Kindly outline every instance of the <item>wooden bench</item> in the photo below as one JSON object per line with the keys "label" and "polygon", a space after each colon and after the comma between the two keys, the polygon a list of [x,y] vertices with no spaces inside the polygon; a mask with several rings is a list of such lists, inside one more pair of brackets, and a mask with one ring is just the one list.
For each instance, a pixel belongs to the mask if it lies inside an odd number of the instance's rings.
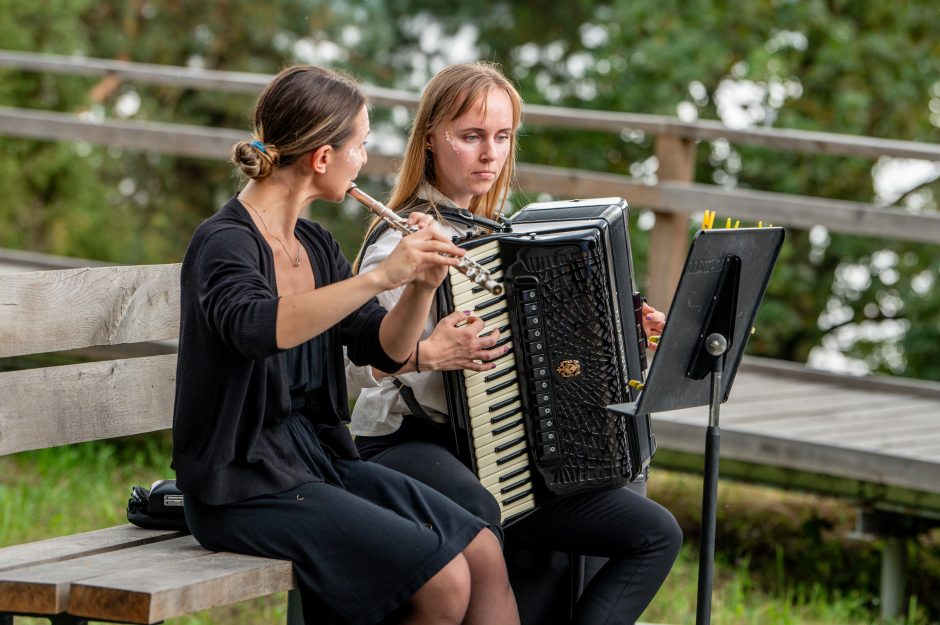
{"label": "wooden bench", "polygon": [[[300,622],[299,604],[291,562],[207,551],[190,536],[179,532],[146,530],[127,524],[84,533],[0,548],[0,625],[12,625],[15,615],[45,616],[56,623],[80,623],[88,620],[148,624],[218,606],[285,591],[289,593],[288,622]],[[179,319],[179,265],[97,267],[0,275],[0,358],[5,357],[177,339]],[[175,380],[176,354],[172,353],[0,373],[0,456],[30,450],[157,431],[171,427]],[[127,497],[127,493],[115,493],[115,502]]]}

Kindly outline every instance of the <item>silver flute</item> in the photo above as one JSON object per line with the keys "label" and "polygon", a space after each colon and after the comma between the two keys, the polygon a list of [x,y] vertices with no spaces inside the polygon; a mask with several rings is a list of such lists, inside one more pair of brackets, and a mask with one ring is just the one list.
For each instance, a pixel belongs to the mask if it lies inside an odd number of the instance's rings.
{"label": "silver flute", "polygon": [[[347,194],[354,198],[383,220],[391,227],[405,236],[413,233],[420,229],[416,226],[409,225],[405,219],[379,201],[368,195],[354,184],[347,190]],[[492,277],[484,267],[469,257],[463,256],[459,260],[455,268],[466,276],[469,280],[485,289],[494,295],[500,296],[503,292],[503,285]]]}

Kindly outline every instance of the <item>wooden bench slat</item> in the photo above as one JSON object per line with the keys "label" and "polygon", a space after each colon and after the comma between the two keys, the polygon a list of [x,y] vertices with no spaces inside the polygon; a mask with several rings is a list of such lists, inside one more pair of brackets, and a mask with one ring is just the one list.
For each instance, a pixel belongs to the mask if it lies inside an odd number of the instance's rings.
{"label": "wooden bench slat", "polygon": [[0,548],[0,572],[19,567],[50,563],[166,540],[184,535],[182,532],[166,530],[148,530],[128,524],[97,530]]}
{"label": "wooden bench slat", "polygon": [[179,264],[162,265],[96,267],[10,274],[0,281],[0,357],[61,351],[92,346],[142,342],[176,338],[179,330]]}
{"label": "wooden bench slat", "polygon": [[66,611],[71,584],[80,580],[115,573],[127,575],[136,569],[152,565],[167,565],[184,558],[209,553],[197,543],[193,537],[188,535],[159,542],[56,562],[10,569],[0,573],[0,612],[43,614],[58,614]]}
{"label": "wooden bench slat", "polygon": [[296,585],[290,561],[281,561],[229,553],[208,553],[204,555],[138,569],[130,573],[120,572],[72,584],[67,612],[76,616],[130,623],[149,624],[219,606],[293,589]]}
{"label": "wooden bench slat", "polygon": [[33,369],[0,373],[0,397],[5,398],[0,405],[0,455],[67,444],[129,435],[171,428],[175,383],[177,354],[166,355]]}

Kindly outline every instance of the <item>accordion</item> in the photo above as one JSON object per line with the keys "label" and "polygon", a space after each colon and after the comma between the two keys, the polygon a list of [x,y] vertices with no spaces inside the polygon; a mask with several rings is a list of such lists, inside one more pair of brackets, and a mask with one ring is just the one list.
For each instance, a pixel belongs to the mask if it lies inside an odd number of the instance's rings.
{"label": "accordion", "polygon": [[512,348],[495,362],[496,368],[485,372],[455,371],[445,372],[445,389],[459,457],[498,500],[503,524],[516,520],[550,498],[596,489],[613,488],[638,479],[655,450],[648,415],[620,415],[607,410],[607,406],[636,400],[630,380],[642,381],[645,367],[645,341],[640,318],[641,301],[635,291],[626,202],[618,197],[529,204],[512,218],[509,230],[457,241],[468,254],[503,282],[504,293],[498,298],[467,280],[464,275],[452,269],[439,302],[441,315],[457,310],[470,310],[487,324],[484,333],[498,327],[502,343]]}

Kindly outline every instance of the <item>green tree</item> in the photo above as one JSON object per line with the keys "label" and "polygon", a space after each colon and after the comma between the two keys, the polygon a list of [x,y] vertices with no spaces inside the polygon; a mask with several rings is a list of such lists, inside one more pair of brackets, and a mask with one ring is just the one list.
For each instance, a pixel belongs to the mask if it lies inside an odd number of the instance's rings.
{"label": "green tree", "polygon": [[[366,83],[417,90],[446,63],[482,58],[501,62],[528,102],[725,120],[731,124],[820,130],[931,142],[940,138],[940,39],[940,16],[931,0],[908,0],[902,9],[872,0],[819,0],[748,3],[611,0],[603,2],[501,2],[481,7],[434,0],[391,0],[341,4],[315,0],[280,0],[262,5],[241,0],[210,3],[62,0],[36,4],[0,0],[0,32],[9,48],[208,68],[272,73],[289,62],[315,62],[347,69]],[[92,146],[4,139],[0,145],[0,180],[6,192],[0,202],[0,245],[125,262],[178,261],[193,228],[237,188],[229,166],[221,162],[134,153]],[[940,300],[935,246],[894,243],[815,230],[791,231],[750,346],[751,353],[805,362],[821,346],[831,347],[877,371],[936,379]],[[109,80],[5,71],[0,74],[0,101],[5,105],[245,129],[253,97],[119,83]],[[862,201],[880,201],[873,183],[873,162],[863,159],[776,152],[714,140],[698,146],[696,178],[698,182]],[[522,160],[654,178],[651,137],[638,133],[607,134],[526,126],[521,141]],[[354,254],[365,218],[361,211],[322,204],[314,212],[336,232],[348,254]],[[936,213],[938,181],[929,181],[903,195],[902,209]],[[377,136],[403,138],[410,117],[400,111],[375,110],[372,121]],[[633,241],[640,271],[647,242],[639,227]],[[363,182],[380,195],[388,181]],[[517,205],[534,198],[532,190],[516,198]]]}

